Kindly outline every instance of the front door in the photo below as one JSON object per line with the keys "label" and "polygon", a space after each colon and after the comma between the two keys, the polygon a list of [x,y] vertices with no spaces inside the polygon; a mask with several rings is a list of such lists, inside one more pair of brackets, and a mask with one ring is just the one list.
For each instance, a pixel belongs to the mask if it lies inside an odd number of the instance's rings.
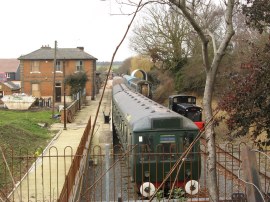
{"label": "front door", "polygon": [[55,88],[55,96],[56,94],[55,102],[61,102],[61,83],[56,83]]}

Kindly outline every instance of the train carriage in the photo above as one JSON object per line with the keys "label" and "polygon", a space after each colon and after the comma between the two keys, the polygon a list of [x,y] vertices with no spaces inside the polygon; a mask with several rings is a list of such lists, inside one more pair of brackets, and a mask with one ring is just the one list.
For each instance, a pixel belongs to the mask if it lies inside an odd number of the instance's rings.
{"label": "train carriage", "polygon": [[152,98],[152,90],[151,92],[152,87],[150,82],[146,80],[142,79],[133,76],[127,75],[125,75],[123,76],[125,84],[132,90],[141,94],[149,98]]}
{"label": "train carriage", "polygon": [[[115,77],[113,82],[112,99],[112,108],[113,124],[118,137],[125,150],[129,149],[131,145],[138,146],[132,152],[132,156],[129,163],[133,172],[132,179],[139,187],[145,182],[151,182],[154,187],[159,186],[174,164],[181,155],[199,133],[197,126],[190,119],[178,114],[138,93],[130,91],[124,84],[123,78],[119,77]],[[199,143],[196,143],[192,150],[192,153],[186,159],[185,166],[183,166],[177,179],[177,186],[182,186],[187,180],[198,180],[200,173],[200,164]],[[174,178],[176,174],[173,173],[170,179]]]}

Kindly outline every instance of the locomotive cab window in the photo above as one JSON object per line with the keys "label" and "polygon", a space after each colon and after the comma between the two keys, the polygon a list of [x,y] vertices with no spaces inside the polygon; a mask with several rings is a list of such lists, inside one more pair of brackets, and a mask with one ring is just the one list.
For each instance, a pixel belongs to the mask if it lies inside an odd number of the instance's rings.
{"label": "locomotive cab window", "polygon": [[175,97],[173,100],[174,103],[185,103],[196,104],[196,98],[192,96],[178,96],[180,97]]}
{"label": "locomotive cab window", "polygon": [[145,84],[142,84],[141,86],[140,93],[147,97],[149,96],[149,85]]}
{"label": "locomotive cab window", "polygon": [[187,103],[195,104],[196,102],[196,98],[192,97],[188,97],[187,99]]}
{"label": "locomotive cab window", "polygon": [[139,152],[141,155],[140,161],[141,159],[141,161],[154,160],[155,156],[152,154],[149,153],[153,153],[155,152],[154,147],[154,138],[152,136],[148,135],[143,135],[145,136],[139,136]]}
{"label": "locomotive cab window", "polygon": [[164,161],[169,160],[175,159],[176,157],[176,139],[175,135],[160,135],[160,143],[158,147],[158,153],[161,153],[160,159]]}
{"label": "locomotive cab window", "polygon": [[[193,141],[193,137],[192,134],[188,134],[190,133],[186,134],[184,135],[186,136],[181,137],[179,143],[180,141],[180,152],[184,152],[190,145]],[[187,157],[187,160],[191,160],[193,159],[193,155],[194,149],[193,147],[191,151],[190,149],[190,152]]]}

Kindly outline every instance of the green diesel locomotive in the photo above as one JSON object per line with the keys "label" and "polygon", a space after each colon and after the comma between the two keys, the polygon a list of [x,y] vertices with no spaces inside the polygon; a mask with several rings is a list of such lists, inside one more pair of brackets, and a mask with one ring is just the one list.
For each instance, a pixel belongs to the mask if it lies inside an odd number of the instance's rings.
{"label": "green diesel locomotive", "polygon": [[[129,152],[128,164],[131,169],[131,177],[133,182],[137,184],[142,195],[148,197],[152,195],[157,187],[162,184],[164,190],[169,190],[175,180],[177,187],[184,187],[187,182],[191,180],[196,183],[200,176],[200,161],[199,142],[196,142],[189,153],[182,161],[180,172],[175,171],[171,172],[175,164],[197,136],[200,133],[198,127],[189,119],[155,102],[139,93],[133,92],[125,85],[122,77],[114,77],[112,93],[112,118],[114,130],[125,152]],[[170,175],[164,184],[164,178]],[[199,188],[193,186],[192,190]],[[146,182],[148,187],[144,187]]]}

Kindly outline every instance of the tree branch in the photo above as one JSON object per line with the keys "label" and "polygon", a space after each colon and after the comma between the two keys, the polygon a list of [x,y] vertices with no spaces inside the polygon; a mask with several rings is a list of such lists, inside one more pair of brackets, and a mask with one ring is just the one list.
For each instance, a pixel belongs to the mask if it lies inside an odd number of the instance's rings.
{"label": "tree branch", "polygon": [[196,21],[194,18],[194,15],[191,15],[186,6],[186,1],[184,0],[168,0],[175,5],[181,10],[183,14],[187,19],[195,30],[199,36],[202,42],[203,59],[206,70],[208,71],[210,67],[209,63],[208,50],[208,46],[209,40],[206,36],[202,28]]}
{"label": "tree branch", "polygon": [[228,0],[228,2],[226,8],[225,15],[226,27],[226,31],[225,36],[220,45],[214,58],[211,66],[212,66],[214,72],[216,72],[219,65],[227,47],[231,39],[235,32],[233,28],[232,15],[235,2],[235,0]]}

